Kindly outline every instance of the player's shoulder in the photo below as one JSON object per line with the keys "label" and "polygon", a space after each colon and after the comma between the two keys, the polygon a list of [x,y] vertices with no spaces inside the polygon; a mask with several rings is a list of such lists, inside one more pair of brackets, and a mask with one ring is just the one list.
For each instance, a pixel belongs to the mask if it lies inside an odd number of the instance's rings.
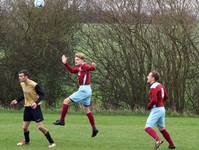
{"label": "player's shoulder", "polygon": [[152,89],[161,88],[162,86],[162,84],[158,82],[154,82],[151,86],[150,89]]}
{"label": "player's shoulder", "polygon": [[20,82],[20,85],[23,86],[26,84],[24,82]]}
{"label": "player's shoulder", "polygon": [[81,66],[82,69],[86,69],[86,68],[90,67],[90,64],[86,63],[83,63]]}
{"label": "player's shoulder", "polygon": [[91,66],[89,64],[85,62],[85,63],[82,64],[82,67]]}
{"label": "player's shoulder", "polygon": [[29,85],[34,86],[35,87],[38,83],[34,81],[29,79],[28,81]]}

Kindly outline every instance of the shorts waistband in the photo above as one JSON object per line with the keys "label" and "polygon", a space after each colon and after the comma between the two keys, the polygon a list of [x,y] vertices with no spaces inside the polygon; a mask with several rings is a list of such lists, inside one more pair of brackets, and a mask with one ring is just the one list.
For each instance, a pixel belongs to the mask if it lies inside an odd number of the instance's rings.
{"label": "shorts waistband", "polygon": [[87,85],[80,85],[80,87],[89,87],[90,85],[91,84]]}

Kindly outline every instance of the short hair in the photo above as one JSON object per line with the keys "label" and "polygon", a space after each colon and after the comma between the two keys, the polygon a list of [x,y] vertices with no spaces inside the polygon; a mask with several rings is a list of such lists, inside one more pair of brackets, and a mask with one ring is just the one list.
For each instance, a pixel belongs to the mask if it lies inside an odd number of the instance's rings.
{"label": "short hair", "polygon": [[75,52],[75,57],[77,57],[83,60],[86,58],[84,53],[78,52],[76,54]]}
{"label": "short hair", "polygon": [[154,76],[155,81],[158,81],[160,79],[160,75],[159,72],[155,71],[151,71],[153,78]]}
{"label": "short hair", "polygon": [[19,74],[23,73],[24,75],[29,77],[30,75],[29,71],[25,69],[22,70],[18,72],[20,73],[17,74]]}

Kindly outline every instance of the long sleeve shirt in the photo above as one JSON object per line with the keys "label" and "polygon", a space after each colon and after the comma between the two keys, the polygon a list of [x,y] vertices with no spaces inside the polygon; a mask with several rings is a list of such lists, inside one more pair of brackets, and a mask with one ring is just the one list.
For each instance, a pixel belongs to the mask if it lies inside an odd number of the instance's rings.
{"label": "long sleeve shirt", "polygon": [[90,71],[94,71],[95,70],[95,66],[91,64],[83,63],[79,65],[74,67],[70,66],[70,64],[66,63],[65,65],[68,71],[72,73],[77,74],[78,76],[79,85],[89,85],[91,81],[90,75]]}
{"label": "long sleeve shirt", "polygon": [[150,86],[149,97],[149,102],[147,106],[148,109],[150,109],[154,107],[164,107],[164,104],[167,99],[168,99],[168,95],[166,89],[162,86],[163,85],[157,82],[155,82]]}
{"label": "long sleeve shirt", "polygon": [[32,103],[36,102],[38,105],[39,103],[44,97],[44,93],[38,84],[32,80],[28,79],[26,82],[22,82],[20,83],[22,88],[23,94],[23,96],[18,97],[17,102],[19,102],[23,100],[25,100],[24,106],[31,106]]}

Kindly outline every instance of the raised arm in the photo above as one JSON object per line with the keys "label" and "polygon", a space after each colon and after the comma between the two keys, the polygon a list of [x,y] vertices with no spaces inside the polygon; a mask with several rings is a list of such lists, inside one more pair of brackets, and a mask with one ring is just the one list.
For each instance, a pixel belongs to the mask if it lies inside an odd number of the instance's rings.
{"label": "raised arm", "polygon": [[68,71],[72,73],[78,73],[79,70],[78,67],[71,67],[70,64],[66,63],[67,64],[64,64]]}
{"label": "raised arm", "polygon": [[78,71],[79,71],[77,67],[71,67],[69,63],[68,62],[68,58],[64,55],[62,55],[62,62],[66,67],[69,72],[74,73],[78,73]]}

